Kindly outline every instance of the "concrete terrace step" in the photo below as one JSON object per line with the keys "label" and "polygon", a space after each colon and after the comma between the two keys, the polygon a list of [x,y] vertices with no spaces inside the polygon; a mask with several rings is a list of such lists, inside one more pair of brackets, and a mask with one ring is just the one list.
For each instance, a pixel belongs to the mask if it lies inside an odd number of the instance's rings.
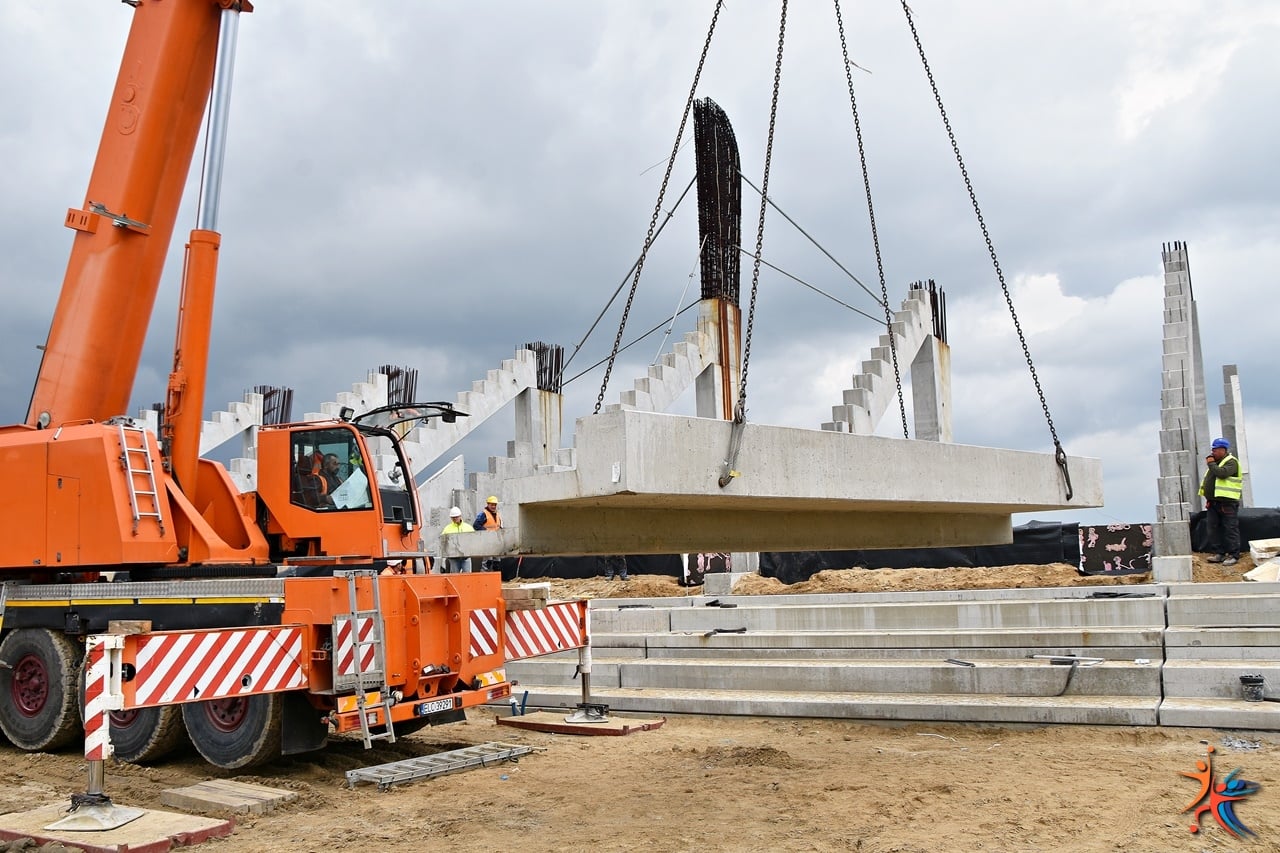
{"label": "concrete terrace step", "polygon": [[1229,699],[1167,697],[1160,703],[1158,724],[1168,726],[1263,730],[1275,731],[1280,729],[1280,703],[1266,702],[1246,702],[1239,698]]}
{"label": "concrete terrace step", "polygon": [[[1280,702],[1244,702],[1239,676],[1263,675],[1270,695],[1280,698],[1280,583],[1155,585],[1097,588],[990,590],[787,596],[723,596],[716,601],[736,607],[709,607],[710,597],[592,601],[593,698],[622,711],[1015,723],[1081,723],[1186,726],[1280,730]],[[507,670],[536,705],[570,707],[580,700],[580,682],[574,680],[577,653],[513,662]],[[1099,666],[1068,667],[1026,657],[1032,653],[1106,658]],[[715,629],[747,628],[745,633],[707,633]],[[974,663],[973,667],[944,663],[947,658]]]}
{"label": "concrete terrace step", "polygon": [[[887,660],[737,659],[646,659],[592,662],[592,688],[697,689],[745,691],[804,691],[820,693],[856,691],[882,693],[947,695],[1000,695],[1033,698],[1064,695],[1160,696],[1160,667],[1156,664],[1137,664],[1131,661],[1112,661],[1075,667],[1028,659],[986,659],[973,661],[973,666],[951,664],[940,660]],[[528,660],[508,668],[509,675],[523,683],[571,687],[575,665],[573,661]]]}
{"label": "concrete terrace step", "polygon": [[1280,660],[1280,627],[1230,628],[1170,627],[1165,632],[1166,655],[1169,659],[1216,660],[1228,661],[1245,659],[1252,660]]}
{"label": "concrete terrace step", "polygon": [[1170,660],[1164,664],[1164,689],[1166,697],[1194,699],[1233,699],[1241,701],[1240,675],[1261,674],[1269,684],[1268,694],[1280,697],[1280,660],[1253,660]]}
{"label": "concrete terrace step", "polygon": [[[1158,697],[1105,696],[1019,697],[992,695],[947,695],[853,692],[814,693],[807,691],[745,691],[706,689],[595,688],[591,698],[621,712],[631,712],[885,720],[967,722],[1011,724],[1066,724],[1156,726]],[[570,709],[581,700],[580,690],[569,688],[521,687],[514,691],[519,696],[528,690],[527,706]]]}
{"label": "concrete terrace step", "polygon": [[591,610],[594,632],[706,632],[717,628],[726,629],[746,628],[749,633],[759,631],[897,631],[946,630],[962,632],[1007,628],[1035,628],[1041,626],[1164,627],[1164,601],[1155,597],[1124,599],[1023,599],[976,601],[872,602],[828,604],[803,607],[788,607],[765,604],[741,605],[732,609],[703,607],[698,608]]}

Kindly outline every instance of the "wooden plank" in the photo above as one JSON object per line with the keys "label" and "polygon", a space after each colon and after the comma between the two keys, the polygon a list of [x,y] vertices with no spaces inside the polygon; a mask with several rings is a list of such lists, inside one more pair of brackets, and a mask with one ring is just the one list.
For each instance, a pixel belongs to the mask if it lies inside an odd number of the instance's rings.
{"label": "wooden plank", "polygon": [[280,803],[292,801],[298,797],[297,792],[229,780],[207,780],[194,785],[161,791],[161,802],[167,806],[198,812],[231,812],[237,814],[263,814],[272,810]]}
{"label": "wooden plank", "polygon": [[497,724],[518,728],[551,733],[605,736],[624,736],[633,732],[657,730],[666,722],[666,717],[643,719],[623,718],[612,715],[607,722],[593,723],[570,723],[566,721],[566,712],[539,711],[522,715],[501,717],[496,717]]}

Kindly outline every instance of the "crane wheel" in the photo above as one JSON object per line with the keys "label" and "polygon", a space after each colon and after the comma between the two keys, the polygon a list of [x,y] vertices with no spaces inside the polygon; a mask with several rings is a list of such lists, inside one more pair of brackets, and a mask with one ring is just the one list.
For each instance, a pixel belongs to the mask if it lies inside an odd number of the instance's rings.
{"label": "crane wheel", "polygon": [[283,699],[281,693],[256,695],[183,704],[181,711],[186,730],[197,751],[211,764],[226,769],[238,769],[256,766],[281,756]]}
{"label": "crane wheel", "polygon": [[10,632],[0,644],[0,662],[8,667],[0,670],[0,729],[15,746],[28,751],[53,750],[67,745],[83,732],[80,727],[78,678],[82,648],[66,634],[43,629],[23,628]]}
{"label": "crane wheel", "polygon": [[[157,760],[173,752],[186,743],[186,732],[182,720],[180,707],[175,705],[110,712],[110,738],[115,759],[130,763],[143,763]],[[83,722],[87,665],[87,657],[80,668],[80,718]]]}

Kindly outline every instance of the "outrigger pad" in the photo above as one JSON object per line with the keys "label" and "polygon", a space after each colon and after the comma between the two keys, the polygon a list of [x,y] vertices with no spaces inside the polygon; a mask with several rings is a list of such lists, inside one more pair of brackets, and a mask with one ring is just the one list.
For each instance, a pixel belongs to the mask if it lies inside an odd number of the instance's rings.
{"label": "outrigger pad", "polygon": [[608,712],[610,707],[606,704],[592,703],[579,703],[574,712],[565,717],[565,722],[577,724],[582,723],[605,723],[609,722]]}

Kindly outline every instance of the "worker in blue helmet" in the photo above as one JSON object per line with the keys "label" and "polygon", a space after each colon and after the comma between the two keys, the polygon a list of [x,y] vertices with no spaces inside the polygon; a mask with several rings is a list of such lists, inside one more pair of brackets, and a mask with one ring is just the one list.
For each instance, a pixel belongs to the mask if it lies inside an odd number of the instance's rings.
{"label": "worker in blue helmet", "polygon": [[1243,489],[1243,471],[1239,460],[1230,453],[1230,443],[1224,438],[1217,438],[1212,442],[1210,454],[1206,458],[1206,470],[1198,493],[1205,499],[1207,530],[1207,544],[1214,553],[1207,561],[1233,567],[1238,562],[1241,550],[1238,513]]}

